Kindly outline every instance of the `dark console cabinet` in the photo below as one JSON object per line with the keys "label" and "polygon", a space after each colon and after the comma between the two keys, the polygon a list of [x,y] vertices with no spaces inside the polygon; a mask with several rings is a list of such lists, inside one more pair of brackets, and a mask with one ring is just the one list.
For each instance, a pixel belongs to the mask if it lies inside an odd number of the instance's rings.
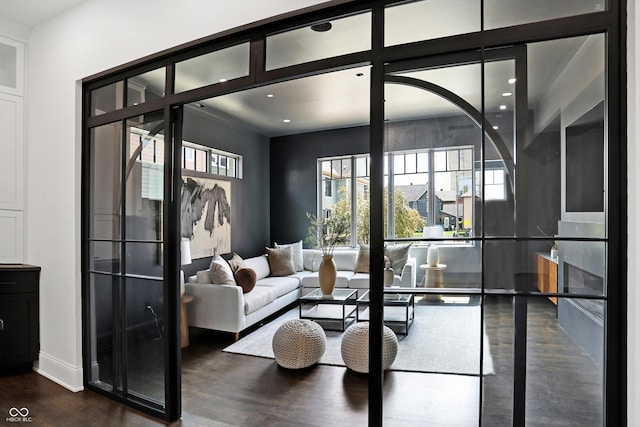
{"label": "dark console cabinet", "polygon": [[38,360],[39,344],[39,285],[40,267],[28,265],[0,264],[0,374],[8,374],[28,371],[32,369],[33,361]]}

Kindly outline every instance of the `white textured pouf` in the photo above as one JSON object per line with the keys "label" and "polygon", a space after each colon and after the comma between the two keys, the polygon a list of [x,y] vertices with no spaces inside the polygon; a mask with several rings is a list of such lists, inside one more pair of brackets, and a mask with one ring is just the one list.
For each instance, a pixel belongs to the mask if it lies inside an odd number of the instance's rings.
{"label": "white textured pouf", "polygon": [[[341,354],[346,366],[350,369],[362,373],[369,373],[369,322],[361,322],[351,326],[346,330],[341,343]],[[394,332],[389,327],[383,326],[383,369],[388,369],[395,360],[398,349],[398,341]]]}
{"label": "white textured pouf", "polygon": [[310,320],[293,319],[286,322],[278,328],[273,337],[272,342],[272,346],[276,362],[282,367],[290,369],[299,369],[308,367],[318,362],[326,350],[326,336],[322,327],[316,323]]}

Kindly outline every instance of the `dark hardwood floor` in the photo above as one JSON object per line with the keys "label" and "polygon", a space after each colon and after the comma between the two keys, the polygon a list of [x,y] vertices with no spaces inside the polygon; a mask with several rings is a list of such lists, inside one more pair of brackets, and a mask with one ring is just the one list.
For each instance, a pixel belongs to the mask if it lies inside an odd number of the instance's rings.
{"label": "dark hardwood floor", "polygon": [[[231,335],[207,331],[193,331],[190,346],[183,350],[183,417],[173,426],[367,426],[367,377],[339,367],[318,365],[305,370],[291,371],[279,368],[273,360],[227,353],[220,351],[234,340]],[[480,401],[480,378],[474,376],[433,374],[390,371],[385,374],[385,426],[478,426],[482,407],[482,426],[511,426],[513,366],[513,311],[510,298],[495,297],[485,304],[486,331],[489,337],[496,375],[484,376]],[[545,298],[534,298],[529,305],[527,401],[527,426],[602,426],[602,373],[591,360],[557,325],[554,306]],[[35,373],[0,378],[0,424],[6,420],[10,407],[29,408],[33,426],[160,426],[165,424],[90,391],[73,393]]]}

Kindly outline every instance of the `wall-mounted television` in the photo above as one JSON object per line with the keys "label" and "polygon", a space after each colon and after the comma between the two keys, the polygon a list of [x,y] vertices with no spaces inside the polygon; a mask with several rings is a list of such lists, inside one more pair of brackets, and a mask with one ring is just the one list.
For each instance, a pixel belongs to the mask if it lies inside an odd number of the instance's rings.
{"label": "wall-mounted television", "polygon": [[566,164],[566,212],[604,212],[604,165],[605,151],[604,134],[605,130],[604,121],[604,101],[594,107],[566,128],[566,150],[565,154]]}

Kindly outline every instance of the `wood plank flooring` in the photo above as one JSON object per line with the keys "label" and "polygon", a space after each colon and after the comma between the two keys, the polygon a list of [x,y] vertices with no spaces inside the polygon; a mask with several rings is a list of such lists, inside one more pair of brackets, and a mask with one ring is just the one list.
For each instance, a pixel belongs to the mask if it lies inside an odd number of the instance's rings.
{"label": "wood plank flooring", "polygon": [[[367,377],[342,368],[319,365],[305,370],[291,371],[279,368],[273,360],[221,352],[233,339],[232,335],[206,331],[192,334],[190,347],[183,349],[183,417],[174,426],[367,426]],[[426,374],[391,371],[385,374],[384,426],[478,426],[482,417],[482,426],[511,426],[513,366],[513,311],[510,298],[493,298],[485,306],[486,329],[489,337],[496,373],[483,378],[482,416],[480,409],[480,378],[471,376]],[[527,426],[602,426],[602,374],[592,361],[556,324],[555,307],[545,299],[537,298],[529,303],[529,352],[527,392]],[[165,424],[90,391],[73,393],[35,373],[0,378],[0,422],[4,422],[11,407],[28,407],[33,426],[160,426]]]}

